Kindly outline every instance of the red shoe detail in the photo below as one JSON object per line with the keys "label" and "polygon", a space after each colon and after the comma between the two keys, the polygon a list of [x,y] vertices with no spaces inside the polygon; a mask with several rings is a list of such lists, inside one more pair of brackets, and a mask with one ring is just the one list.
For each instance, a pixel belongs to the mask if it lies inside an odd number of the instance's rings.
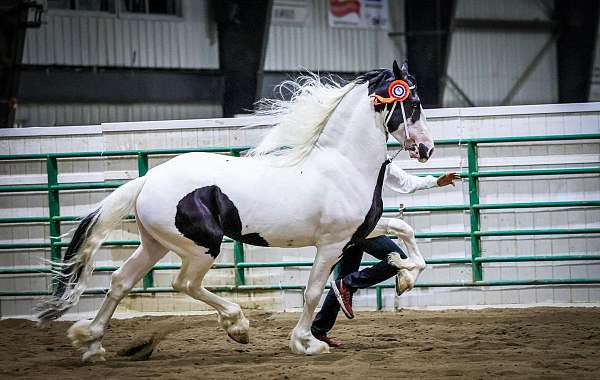
{"label": "red shoe detail", "polygon": [[349,320],[354,318],[352,307],[352,299],[353,295],[352,290],[345,285],[341,279],[340,279],[333,282],[331,282],[331,286],[343,312]]}
{"label": "red shoe detail", "polygon": [[334,340],[330,338],[326,335],[315,335],[315,338],[326,343],[331,347],[336,348],[338,348],[342,346],[342,343],[338,341]]}

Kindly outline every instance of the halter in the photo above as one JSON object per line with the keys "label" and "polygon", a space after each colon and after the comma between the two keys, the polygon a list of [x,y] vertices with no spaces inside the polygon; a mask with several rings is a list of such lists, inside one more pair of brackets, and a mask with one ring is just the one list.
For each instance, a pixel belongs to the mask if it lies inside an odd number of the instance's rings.
{"label": "halter", "polygon": [[406,139],[409,139],[408,126],[406,121],[407,119],[403,105],[403,101],[409,97],[411,90],[415,89],[415,85],[411,86],[404,80],[393,80],[388,87],[388,97],[384,97],[376,94],[370,95],[375,106],[383,104],[386,105],[392,103],[392,107],[385,116],[384,121],[384,126],[389,134],[388,123],[399,101],[401,108]]}

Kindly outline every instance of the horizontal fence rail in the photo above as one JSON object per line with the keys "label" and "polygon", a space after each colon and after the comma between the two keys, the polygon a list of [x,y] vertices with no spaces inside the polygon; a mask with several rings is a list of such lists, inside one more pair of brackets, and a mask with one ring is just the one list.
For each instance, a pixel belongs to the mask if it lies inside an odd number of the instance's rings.
{"label": "horizontal fence rail", "polygon": [[[469,193],[469,204],[413,206],[401,208],[397,207],[385,207],[384,213],[402,212],[409,213],[422,212],[465,211],[470,213],[470,226],[468,231],[433,232],[416,232],[416,238],[469,238],[471,246],[471,258],[431,258],[426,260],[428,265],[454,264],[471,266],[472,281],[437,283],[418,283],[416,287],[454,287],[479,286],[599,284],[600,278],[588,278],[484,281],[482,264],[490,263],[549,261],[600,261],[600,253],[550,256],[481,256],[481,237],[537,235],[575,235],[600,233],[600,228],[535,229],[480,230],[480,210],[574,207],[600,207],[600,200],[579,201],[525,202],[483,204],[479,202],[479,178],[510,176],[536,176],[590,174],[600,174],[600,166],[578,167],[555,169],[535,169],[479,171],[477,146],[483,144],[500,144],[522,142],[550,142],[580,140],[600,140],[600,133],[588,134],[453,139],[435,140],[436,145],[464,145],[467,149],[468,170],[459,173],[460,177],[468,179]],[[50,239],[44,242],[10,243],[0,244],[0,250],[17,250],[50,249],[51,262],[60,262],[61,250],[70,243],[60,238],[60,223],[78,221],[78,216],[60,215],[60,191],[114,189],[126,181],[114,181],[79,183],[58,183],[58,159],[120,157],[133,156],[137,158],[139,176],[145,175],[149,169],[148,156],[173,155],[191,152],[204,152],[228,154],[238,156],[251,147],[245,146],[217,147],[81,152],[34,154],[0,155],[0,161],[46,160],[47,184],[23,185],[0,185],[0,193],[46,192],[48,196],[48,216],[18,217],[0,218],[0,224],[45,223],[49,225]],[[245,262],[244,246],[240,243],[225,237],[224,242],[233,244],[233,263],[216,263],[213,267],[217,269],[232,269],[235,273],[235,285],[206,287],[214,291],[302,290],[304,285],[248,285],[245,280],[245,270],[253,268],[286,267],[304,267],[313,265],[311,261],[277,262]],[[142,288],[133,289],[132,293],[158,293],[175,291],[169,287],[154,287],[153,270],[180,270],[180,264],[157,264],[144,279]],[[51,273],[51,268],[45,266],[29,267],[0,267],[0,275]],[[49,294],[49,291],[0,291],[0,296],[39,296]],[[114,240],[105,242],[104,246],[139,246],[139,240]],[[394,287],[388,284],[375,285],[378,309],[382,308],[382,289]],[[97,266],[95,272],[113,272],[118,266]],[[108,289],[89,289],[85,294],[104,294]],[[389,143],[388,148],[395,149],[400,147],[398,143]],[[419,173],[418,175],[431,175],[438,176],[444,173]],[[373,265],[377,261],[364,261],[361,265]],[[125,220],[134,220],[134,216],[130,215]]]}

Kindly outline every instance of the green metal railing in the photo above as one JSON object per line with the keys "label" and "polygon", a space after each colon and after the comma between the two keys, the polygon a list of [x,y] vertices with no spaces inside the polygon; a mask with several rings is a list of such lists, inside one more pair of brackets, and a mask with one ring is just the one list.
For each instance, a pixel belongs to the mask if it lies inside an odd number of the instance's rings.
{"label": "green metal railing", "polygon": [[[436,145],[466,145],[468,165],[467,170],[458,174],[468,180],[469,204],[413,206],[404,208],[405,213],[420,212],[467,211],[471,214],[469,231],[443,232],[416,232],[416,238],[466,238],[470,240],[471,258],[432,258],[425,261],[431,265],[447,264],[470,265],[472,273],[472,282],[426,283],[417,283],[416,287],[444,287],[573,284],[600,284],[600,278],[551,279],[484,281],[483,263],[542,261],[600,261],[600,254],[577,254],[553,256],[515,256],[485,257],[481,255],[482,237],[497,236],[599,234],[600,228],[538,229],[519,229],[488,231],[480,231],[480,210],[505,209],[572,207],[600,207],[600,200],[583,201],[530,202],[479,204],[479,177],[593,174],[600,173],[600,166],[570,168],[479,171],[477,146],[483,144],[585,140],[600,140],[600,133],[590,134],[485,138],[453,139],[435,141]],[[79,219],[74,216],[60,215],[60,200],[59,195],[61,191],[78,190],[113,189],[125,182],[119,181],[80,183],[58,183],[58,159],[71,159],[132,156],[137,158],[138,174],[143,177],[149,169],[148,156],[172,155],[190,152],[208,152],[230,154],[236,156],[250,147],[245,146],[196,148],[132,150],[95,152],[0,155],[0,161],[46,160],[47,169],[47,185],[0,185],[0,193],[48,192],[48,216],[0,218],[0,224],[48,223],[50,238],[48,242],[0,244],[0,250],[39,249],[50,249],[51,262],[60,262],[62,248],[69,245],[59,237],[61,222],[71,222]],[[301,267],[313,265],[308,261],[286,262],[245,262],[244,245],[227,238],[223,242],[233,244],[233,263],[215,263],[214,268],[234,269],[236,285],[211,287],[215,291],[244,291],[303,289],[303,285],[247,285],[244,270],[252,268],[287,267]],[[180,269],[180,264],[158,264],[143,278],[143,287],[134,289],[133,293],[171,292],[173,288],[154,287],[153,271]],[[51,273],[50,267],[0,267],[0,274],[20,274]],[[49,291],[0,291],[0,296],[29,296],[46,295]],[[140,242],[136,240],[114,240],[105,242],[104,246],[136,246]],[[375,285],[378,310],[383,306],[382,289],[394,286],[389,284]],[[95,272],[110,272],[116,270],[117,266],[98,266]],[[104,293],[108,289],[90,289],[85,293],[92,294]],[[384,212],[400,212],[398,207],[387,207]],[[443,173],[422,173],[418,175],[439,175]],[[364,261],[362,265],[374,265],[373,261]],[[387,144],[392,148],[397,148],[399,144]]]}

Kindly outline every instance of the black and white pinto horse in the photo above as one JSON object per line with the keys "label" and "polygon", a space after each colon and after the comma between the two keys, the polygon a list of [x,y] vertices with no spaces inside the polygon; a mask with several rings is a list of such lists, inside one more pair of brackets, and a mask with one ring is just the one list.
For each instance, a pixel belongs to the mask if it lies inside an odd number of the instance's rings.
{"label": "black and white pinto horse", "polygon": [[[93,271],[93,255],[123,217],[134,209],[141,242],[136,250],[112,276],[111,286],[95,319],[77,321],[67,332],[72,343],[83,351],[83,361],[104,360],[105,349],[100,345],[110,319],[119,303],[139,280],[170,250],[181,256],[182,267],[172,284],[174,289],[206,303],[217,310],[219,323],[231,338],[241,343],[248,343],[249,324],[239,305],[215,295],[202,286],[203,279],[219,254],[223,236],[251,245],[278,247],[317,247],[317,252],[304,295],[305,305],[299,321],[291,333],[289,346],[295,354],[315,354],[328,352],[328,345],[312,336],[310,328],[314,312],[332,267],[340,258],[346,246],[371,236],[394,232],[407,242],[409,258],[393,260],[399,269],[399,280],[405,290],[411,288],[417,275],[424,267],[409,227],[403,221],[383,220],[378,224],[383,211],[381,193],[387,159],[386,144],[388,132],[395,136],[413,158],[425,163],[433,151],[433,142],[423,116],[414,78],[409,75],[406,63],[400,69],[394,61],[393,70],[382,69],[371,71],[344,85],[325,83],[316,76],[286,84],[295,88],[291,101],[270,101],[262,113],[272,115],[277,122],[258,146],[247,156],[239,158],[216,154],[195,153],[183,154],[150,170],[146,176],[135,179],[115,190],[79,223],[63,260],[59,285],[54,289],[52,297],[38,306],[40,323],[56,319],[77,303]],[[389,99],[388,86],[399,79],[406,81],[412,90],[408,99],[399,104],[374,102],[375,95]]]}

